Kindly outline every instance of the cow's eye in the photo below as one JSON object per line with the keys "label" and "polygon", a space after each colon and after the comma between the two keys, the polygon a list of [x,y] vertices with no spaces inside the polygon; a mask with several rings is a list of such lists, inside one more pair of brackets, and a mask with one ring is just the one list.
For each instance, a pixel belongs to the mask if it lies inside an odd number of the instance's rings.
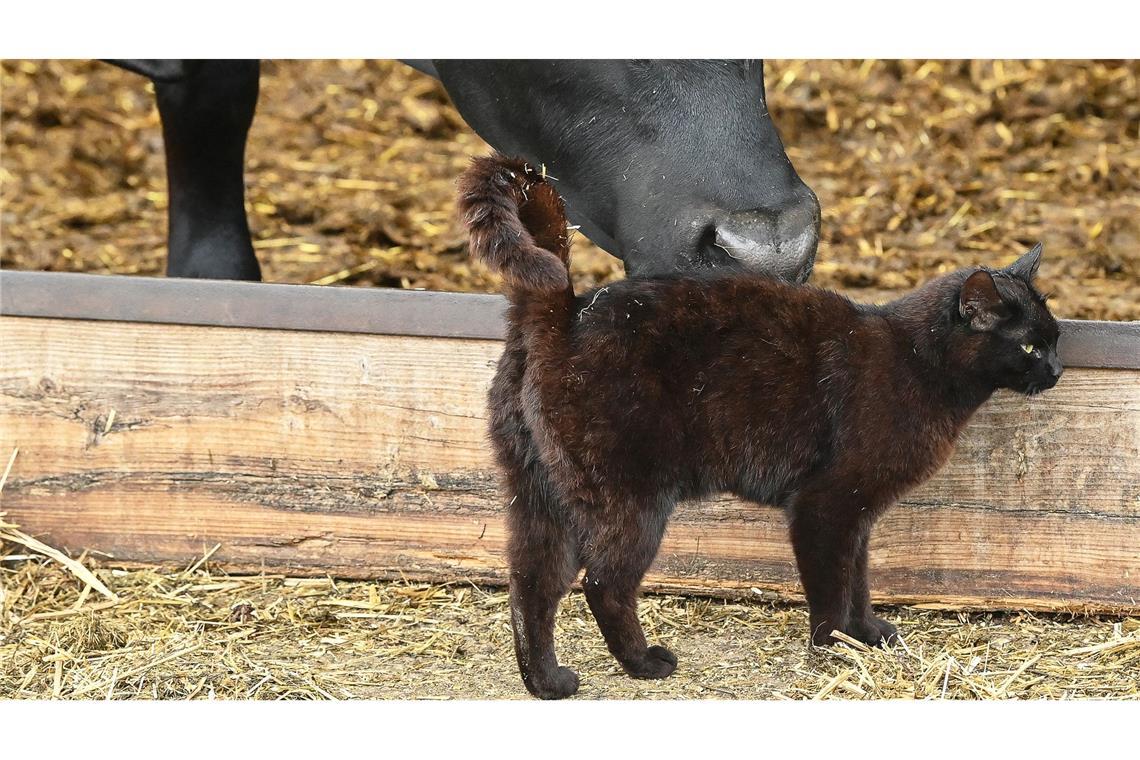
{"label": "cow's eye", "polygon": [[1032,354],[1034,350],[1034,346],[1031,344],[1021,344],[1021,347],[1024,352],[1028,354]]}

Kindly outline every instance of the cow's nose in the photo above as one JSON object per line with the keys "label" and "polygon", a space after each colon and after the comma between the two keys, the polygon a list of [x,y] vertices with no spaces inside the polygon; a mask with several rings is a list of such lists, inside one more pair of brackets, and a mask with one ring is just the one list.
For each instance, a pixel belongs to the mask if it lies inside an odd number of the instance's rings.
{"label": "cow's nose", "polygon": [[746,268],[792,282],[802,283],[808,279],[812,270],[819,238],[820,215],[818,202],[813,195],[803,196],[794,203],[775,209],[756,209],[732,212],[715,223],[715,245]]}

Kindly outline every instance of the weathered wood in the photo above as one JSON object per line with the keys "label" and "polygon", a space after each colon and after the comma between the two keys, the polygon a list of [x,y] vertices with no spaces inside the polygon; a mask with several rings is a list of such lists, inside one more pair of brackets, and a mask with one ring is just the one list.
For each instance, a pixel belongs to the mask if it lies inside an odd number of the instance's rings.
{"label": "weathered wood", "polygon": [[[27,531],[70,551],[97,550],[126,562],[186,564],[220,542],[212,561],[230,569],[502,583],[503,508],[486,442],[484,401],[501,347],[498,341],[0,317],[0,451],[21,450],[3,494],[3,510]],[[1140,373],[1135,370],[1068,368],[1060,386],[1033,400],[1001,392],[970,424],[950,465],[881,520],[874,537],[872,581],[877,599],[978,607],[1140,609]],[[648,585],[653,588],[731,595],[758,588],[793,596],[800,590],[779,511],[717,497],[678,508]]]}

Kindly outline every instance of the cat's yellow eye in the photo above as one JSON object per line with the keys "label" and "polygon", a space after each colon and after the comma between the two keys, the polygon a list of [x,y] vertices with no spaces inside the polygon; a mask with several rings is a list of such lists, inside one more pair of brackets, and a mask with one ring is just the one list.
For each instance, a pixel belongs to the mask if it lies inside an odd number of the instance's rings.
{"label": "cat's yellow eye", "polygon": [[1021,344],[1021,348],[1025,353],[1030,354],[1033,352],[1034,348],[1033,344]]}

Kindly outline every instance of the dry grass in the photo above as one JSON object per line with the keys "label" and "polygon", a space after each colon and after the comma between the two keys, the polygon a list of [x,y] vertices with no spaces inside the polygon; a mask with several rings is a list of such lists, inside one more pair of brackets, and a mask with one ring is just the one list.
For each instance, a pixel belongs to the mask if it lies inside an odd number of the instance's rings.
{"label": "dry grass", "polygon": [[[507,597],[503,591],[460,585],[349,582],[276,576],[234,577],[210,573],[208,561],[192,571],[94,569],[119,601],[97,599],[72,575],[10,543],[0,550],[0,695],[17,698],[170,699],[524,698],[511,650]],[[642,599],[642,618],[651,639],[671,647],[682,661],[678,672],[662,682],[635,681],[624,676],[607,652],[580,593],[567,600],[558,619],[557,641],[563,661],[581,673],[583,698],[937,699],[1136,698],[1140,664],[1140,619],[1019,614],[953,613],[900,608],[885,611],[903,630],[905,645],[873,651],[856,644],[818,650],[806,646],[806,611],[800,606],[653,595]]]}

